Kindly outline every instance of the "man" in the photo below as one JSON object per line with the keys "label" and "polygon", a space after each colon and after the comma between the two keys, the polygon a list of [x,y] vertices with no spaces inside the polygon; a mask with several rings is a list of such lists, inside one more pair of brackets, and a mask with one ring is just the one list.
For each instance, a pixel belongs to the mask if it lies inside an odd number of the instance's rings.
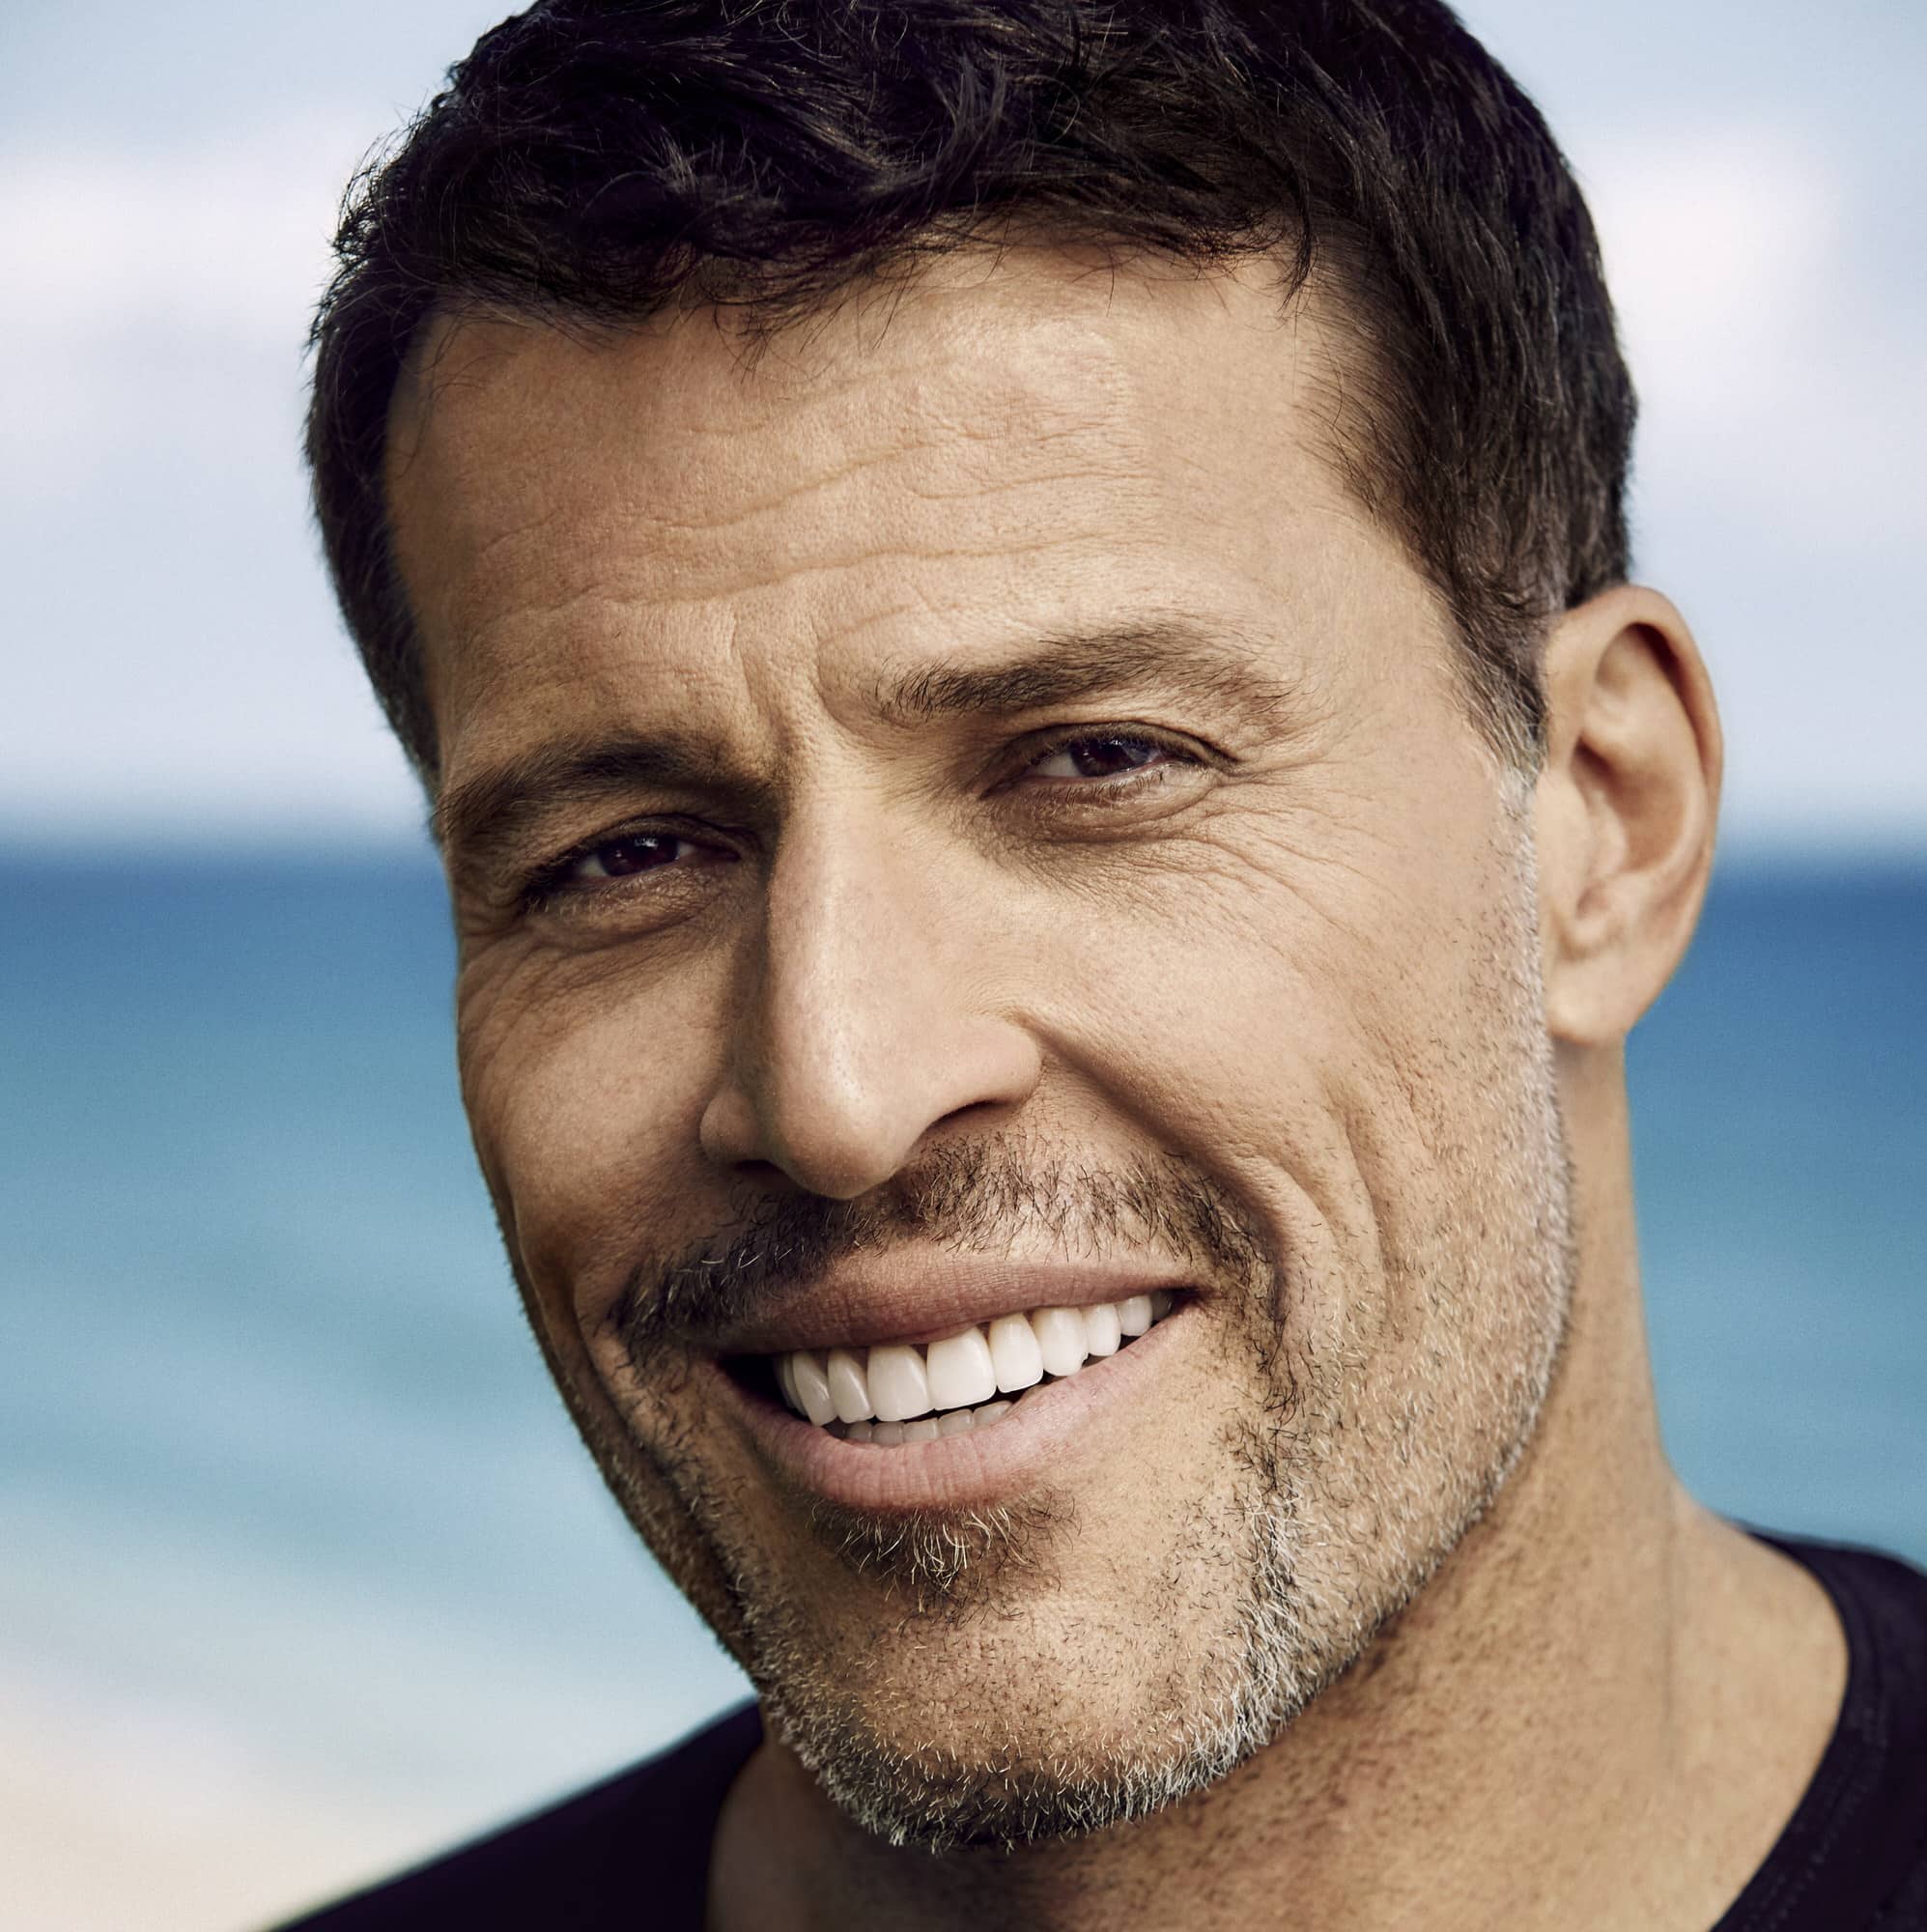
{"label": "man", "polygon": [[[759,1702],[658,1762],[315,1920],[322,1925],[1888,1927],[1927,1922],[1927,1578],[1883,1556],[1762,1540],[1697,1509],[1661,1454],[1642,1337],[1621,1045],[1687,946],[1713,852],[1721,740],[1704,665],[1678,611],[1629,581],[1622,493],[1633,410],[1584,205],[1532,106],[1433,0],[562,3],[496,28],[355,200],[322,319],[309,448],[329,565],[376,686],[432,797],[460,934],[459,1060],[476,1144],[534,1330],[588,1445],[637,1527],[754,1681]],[[650,1666],[611,1657],[612,1696]]]}

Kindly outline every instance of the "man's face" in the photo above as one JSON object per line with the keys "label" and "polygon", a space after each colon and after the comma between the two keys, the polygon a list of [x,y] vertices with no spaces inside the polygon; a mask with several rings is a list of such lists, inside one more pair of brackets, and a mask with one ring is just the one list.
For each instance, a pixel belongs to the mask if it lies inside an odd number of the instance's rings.
{"label": "man's face", "polygon": [[[749,1668],[785,1736],[841,1804],[878,1832],[928,1841],[1051,1834],[1135,1814],[1204,1783],[1268,1741],[1417,1588],[1495,1490],[1532,1429],[1562,1336],[1570,1269],[1566,1167],[1541,991],[1526,786],[1498,773],[1464,713],[1443,617],[1403,551],[1346,496],[1324,453],[1338,385],[1315,308],[1284,322],[1261,275],[1105,274],[1041,250],[955,257],[893,300],[855,302],[752,356],[702,316],[601,339],[497,322],[443,325],[429,377],[398,408],[390,477],[399,556],[425,639],[460,937],[460,1063],[476,1142],[536,1331],[587,1440],[639,1529]],[[929,1344],[1014,1313],[1116,1301],[1159,1288],[1173,1298],[1156,1326],[960,1432],[862,1442],[789,1411],[773,1358],[840,1347],[880,1378],[870,1347]]]}

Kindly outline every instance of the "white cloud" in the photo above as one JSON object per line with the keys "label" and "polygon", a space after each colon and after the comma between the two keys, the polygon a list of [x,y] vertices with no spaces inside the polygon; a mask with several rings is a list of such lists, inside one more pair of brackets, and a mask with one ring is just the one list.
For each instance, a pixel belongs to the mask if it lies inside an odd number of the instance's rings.
{"label": "white cloud", "polygon": [[1621,153],[1595,158],[1586,184],[1633,359],[1645,374],[1707,416],[1750,405],[1760,380],[1777,372],[1789,345],[1808,335],[1827,313],[1815,282],[1840,249],[1840,185],[1829,177],[1825,157],[1789,149],[1759,129],[1744,127],[1692,129],[1672,142],[1644,139]]}
{"label": "white cloud", "polygon": [[10,269],[0,295],[0,322],[13,335],[52,340],[121,335],[131,327],[184,328],[242,341],[281,342],[303,295],[311,295],[325,270],[342,143],[325,130],[309,128],[244,139],[232,137],[176,154],[47,153],[0,158],[0,245]]}
{"label": "white cloud", "polygon": [[8,462],[0,469],[0,555],[12,649],[0,723],[0,814],[38,835],[263,836],[412,833],[421,805],[339,628],[318,562],[298,455],[307,322],[326,274],[338,197],[368,138],[340,121],[313,118],[253,134],[218,134],[173,153],[0,155],[0,419],[8,423]]}
{"label": "white cloud", "polygon": [[1645,411],[1641,468],[1740,499],[1804,543],[1858,549],[1917,539],[1927,527],[1920,492],[1909,483],[1927,393],[1927,337],[1876,251],[1883,238],[1856,232],[1856,218],[1872,212],[1835,157],[1799,137],[1745,124],[1691,129],[1671,140],[1655,136],[1592,158],[1587,182]]}
{"label": "white cloud", "polygon": [[1701,635],[1720,694],[1730,742],[1726,821],[1738,837],[1826,843],[1865,837],[1920,843],[1927,835],[1927,765],[1916,745],[1927,711],[1927,661],[1912,579],[1927,545],[1927,499],[1915,479],[1927,412],[1927,317],[1897,261],[1892,199],[1848,164],[1843,145],[1793,127],[1701,123],[1673,133],[1649,128],[1580,152],[1643,411],[1632,492],[1639,571],[1678,598]]}
{"label": "white cloud", "polygon": [[[133,440],[184,441],[261,419],[266,384],[277,379],[294,393],[308,317],[326,276],[338,196],[367,138],[312,118],[270,130],[215,135],[173,153],[70,150],[0,154],[0,397],[14,455],[0,486],[42,488],[85,477]],[[183,397],[180,371],[211,363],[234,379]]]}

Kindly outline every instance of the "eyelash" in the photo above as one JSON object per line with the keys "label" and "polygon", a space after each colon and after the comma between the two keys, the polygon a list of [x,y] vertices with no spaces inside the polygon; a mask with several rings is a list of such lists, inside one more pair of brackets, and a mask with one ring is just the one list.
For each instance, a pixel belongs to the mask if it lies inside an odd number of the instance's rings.
{"label": "eyelash", "polygon": [[[1070,747],[1085,744],[1120,744],[1150,747],[1166,754],[1164,762],[1082,781],[1060,780],[1043,781],[1044,798],[1058,794],[1049,804],[1038,801],[1045,810],[1076,810],[1080,799],[1108,807],[1164,783],[1164,775],[1175,765],[1199,766],[1205,761],[1196,753],[1159,732],[1138,727],[1069,727],[1045,740],[1031,753],[1017,778]],[[576,894],[587,895],[621,885],[623,881],[582,882],[569,878],[575,867],[603,849],[629,839],[660,838],[697,843],[696,838],[668,826],[638,826],[597,835],[544,866],[529,882],[523,896],[528,910],[545,910]]]}
{"label": "eyelash", "polygon": [[1071,781],[1045,781],[1048,790],[1109,802],[1131,797],[1148,787],[1164,783],[1163,774],[1177,764],[1197,766],[1204,762],[1199,754],[1161,733],[1146,729],[1100,726],[1067,728],[1045,740],[1033,752],[1019,773],[1020,778],[1068,747],[1083,744],[1120,744],[1148,746],[1167,754],[1167,762],[1076,782]]}

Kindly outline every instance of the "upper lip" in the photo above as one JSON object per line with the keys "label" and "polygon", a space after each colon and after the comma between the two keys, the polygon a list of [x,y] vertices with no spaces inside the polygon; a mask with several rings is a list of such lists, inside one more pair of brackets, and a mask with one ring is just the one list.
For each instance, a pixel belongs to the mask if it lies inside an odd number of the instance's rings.
{"label": "upper lip", "polygon": [[736,1356],[892,1343],[925,1344],[1003,1315],[1045,1307],[1099,1304],[1155,1291],[1195,1287],[1192,1277],[1164,1264],[1026,1260],[900,1249],[862,1257],[826,1274],[808,1290],[795,1293],[767,1320],[746,1322],[710,1341],[717,1356]]}

